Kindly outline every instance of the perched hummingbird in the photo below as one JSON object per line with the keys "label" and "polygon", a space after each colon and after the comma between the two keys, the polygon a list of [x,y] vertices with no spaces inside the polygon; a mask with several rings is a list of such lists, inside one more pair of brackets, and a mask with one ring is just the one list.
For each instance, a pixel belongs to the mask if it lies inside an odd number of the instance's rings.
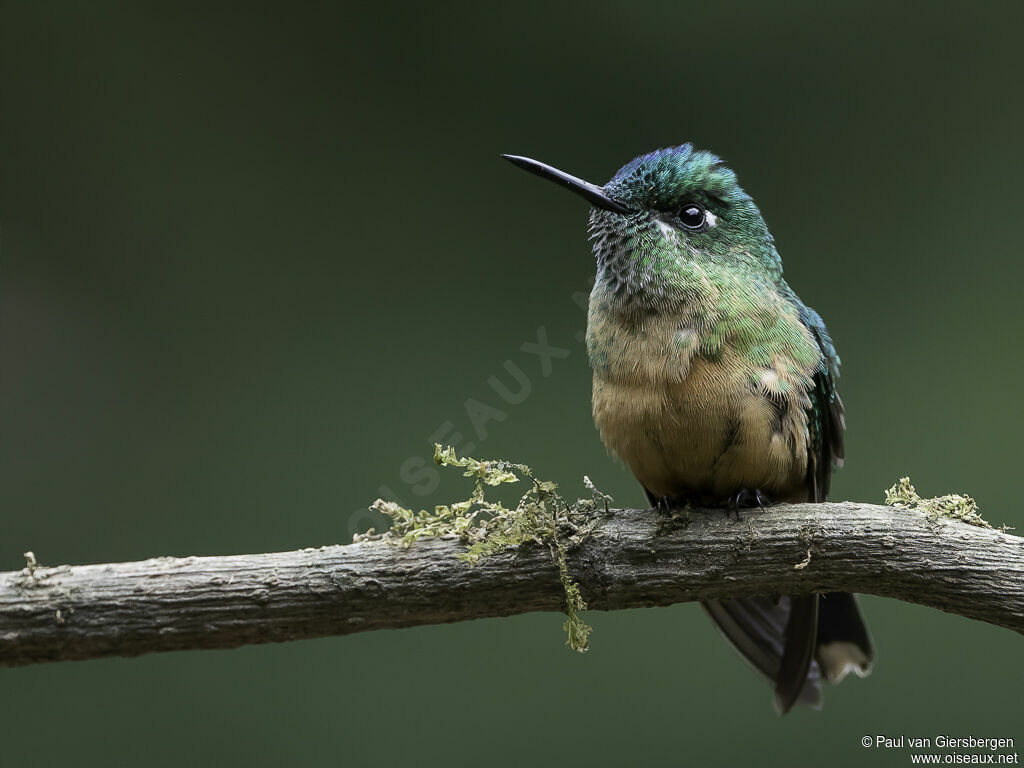
{"label": "perched hummingbird", "polygon": [[[781,259],[758,207],[716,155],[685,144],[636,157],[601,188],[527,157],[504,155],[511,163],[578,193],[592,204],[588,228],[598,268],[588,308],[587,349],[593,372],[593,415],[605,445],[633,471],[652,505],[722,506],[734,510],[777,502],[820,502],[827,498],[832,468],[842,465],[844,412],[836,387],[840,359],[821,317],[799,299],[783,278]],[[704,601],[703,608],[737,651],[774,685],[774,707],[782,715],[797,702],[820,708],[820,677],[838,683],[850,670],[863,677],[870,672],[874,651],[853,594],[832,592],[820,595]]]}

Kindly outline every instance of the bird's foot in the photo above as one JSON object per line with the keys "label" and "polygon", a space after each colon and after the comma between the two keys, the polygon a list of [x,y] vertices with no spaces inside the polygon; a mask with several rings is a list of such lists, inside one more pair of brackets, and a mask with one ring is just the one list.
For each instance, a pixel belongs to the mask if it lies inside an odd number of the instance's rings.
{"label": "bird's foot", "polygon": [[684,509],[690,505],[690,499],[686,496],[664,496],[657,499],[655,506],[656,509],[663,514],[671,514],[675,511]]}
{"label": "bird's foot", "polygon": [[658,525],[666,531],[681,525],[686,527],[690,522],[690,499],[684,496],[666,496],[658,498],[654,506],[662,518],[662,522]]}
{"label": "bird's foot", "polygon": [[737,521],[740,521],[740,509],[757,507],[762,509],[772,503],[770,497],[759,489],[754,489],[742,488],[730,497],[726,510],[727,515],[731,513],[735,514]]}

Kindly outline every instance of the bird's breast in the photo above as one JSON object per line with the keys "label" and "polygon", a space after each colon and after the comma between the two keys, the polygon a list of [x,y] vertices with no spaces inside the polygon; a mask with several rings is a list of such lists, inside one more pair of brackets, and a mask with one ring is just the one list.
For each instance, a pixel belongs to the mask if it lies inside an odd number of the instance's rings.
{"label": "bird's breast", "polygon": [[696,317],[650,317],[634,325],[592,314],[588,330],[588,346],[593,366],[593,415],[606,446],[626,463],[647,490],[657,497],[688,496],[705,500],[725,500],[742,488],[759,489],[780,500],[800,493],[806,481],[808,430],[807,419],[809,375],[783,347],[756,361],[732,344],[719,344],[708,354],[707,332]]}

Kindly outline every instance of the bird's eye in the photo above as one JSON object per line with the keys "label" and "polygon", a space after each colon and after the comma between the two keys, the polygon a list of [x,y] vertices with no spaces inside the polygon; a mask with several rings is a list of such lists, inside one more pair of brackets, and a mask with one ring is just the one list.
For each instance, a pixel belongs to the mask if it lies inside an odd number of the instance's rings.
{"label": "bird's eye", "polygon": [[704,209],[696,204],[690,203],[682,206],[678,213],[678,218],[684,226],[690,229],[697,229],[703,226],[706,220],[706,213]]}

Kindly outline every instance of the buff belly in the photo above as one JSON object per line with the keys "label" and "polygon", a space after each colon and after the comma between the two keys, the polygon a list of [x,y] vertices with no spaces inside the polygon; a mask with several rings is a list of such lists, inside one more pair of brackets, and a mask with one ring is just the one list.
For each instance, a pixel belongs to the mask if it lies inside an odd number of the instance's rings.
{"label": "buff belly", "polygon": [[606,447],[625,462],[645,488],[656,497],[686,497],[701,503],[723,502],[741,489],[761,490],[776,500],[801,500],[806,497],[807,446],[808,438],[806,395],[801,386],[778,387],[784,364],[753,372],[727,353],[715,361],[694,357],[681,378],[609,376],[594,372],[593,415]]}

